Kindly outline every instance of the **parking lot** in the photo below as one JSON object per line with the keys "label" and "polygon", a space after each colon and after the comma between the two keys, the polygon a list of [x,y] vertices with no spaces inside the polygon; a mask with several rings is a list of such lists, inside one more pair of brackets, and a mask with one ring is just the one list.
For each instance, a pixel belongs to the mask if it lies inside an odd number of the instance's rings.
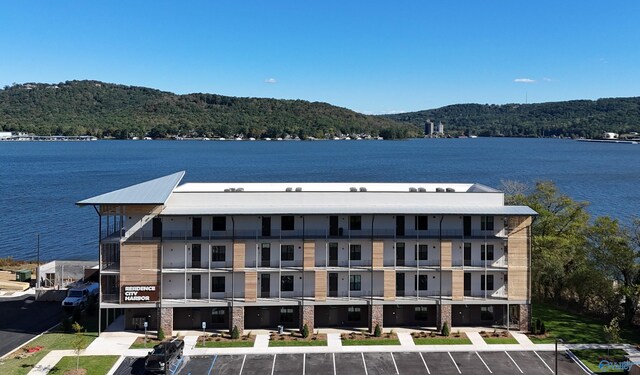
{"label": "parking lot", "polygon": [[[406,374],[410,375],[425,374],[451,375],[468,374],[485,374],[506,375],[521,374],[544,375],[554,374],[555,352],[513,351],[489,352],[422,352],[334,353],[230,355],[185,357],[172,375],[221,374],[240,374],[244,375],[259,374],[327,374],[342,375],[361,374],[365,375],[388,374]],[[119,375],[140,375],[144,373],[143,359],[127,357],[115,373]],[[558,353],[558,373],[570,375],[586,374],[582,369],[562,353]]]}

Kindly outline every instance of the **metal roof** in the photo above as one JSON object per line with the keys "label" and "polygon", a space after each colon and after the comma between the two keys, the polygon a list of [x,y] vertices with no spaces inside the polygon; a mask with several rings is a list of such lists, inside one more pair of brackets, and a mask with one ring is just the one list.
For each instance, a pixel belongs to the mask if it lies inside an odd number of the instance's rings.
{"label": "metal roof", "polygon": [[185,170],[176,173],[130,186],[77,202],[76,204],[80,206],[89,205],[110,205],[123,204],[160,205],[164,204],[185,174]]}

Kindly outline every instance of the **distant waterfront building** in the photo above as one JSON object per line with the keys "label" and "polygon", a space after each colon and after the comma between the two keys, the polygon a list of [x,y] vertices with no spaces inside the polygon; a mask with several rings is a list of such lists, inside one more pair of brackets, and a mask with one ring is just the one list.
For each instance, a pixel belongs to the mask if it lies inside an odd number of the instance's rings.
{"label": "distant waterfront building", "polygon": [[435,327],[447,322],[451,326],[507,326],[527,331],[530,325],[531,279],[531,224],[535,211],[526,206],[505,206],[503,192],[477,183],[187,183],[180,185],[184,171],[77,202],[81,206],[91,205],[99,213],[100,318],[105,323],[124,313],[124,329],[140,329],[146,320],[152,330],[160,325],[167,334],[177,330],[199,329],[204,321],[209,329],[275,329],[279,324],[288,328],[361,327]]}
{"label": "distant waterfront building", "polygon": [[439,121],[438,126],[438,134],[440,135],[444,135],[444,126],[441,121],[440,123]]}
{"label": "distant waterfront building", "polygon": [[611,132],[605,132],[603,135],[603,139],[617,139],[619,138],[619,134]]}
{"label": "distant waterfront building", "polygon": [[425,122],[424,129],[424,134],[429,136],[432,137],[434,133],[434,123],[429,119]]}
{"label": "distant waterfront building", "polygon": [[12,137],[12,132],[0,132],[0,139],[7,139]]}

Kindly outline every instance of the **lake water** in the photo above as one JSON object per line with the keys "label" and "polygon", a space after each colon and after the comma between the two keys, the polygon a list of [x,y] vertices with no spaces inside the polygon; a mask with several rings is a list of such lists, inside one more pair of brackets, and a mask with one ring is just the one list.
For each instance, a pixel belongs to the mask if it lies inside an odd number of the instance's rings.
{"label": "lake water", "polygon": [[577,142],[571,140],[478,138],[474,139],[426,139],[399,141],[319,141],[315,142],[269,141],[107,141],[85,142],[0,142],[0,257],[10,256],[20,259],[36,259],[36,234],[40,234],[42,259],[97,259],[97,213],[90,207],[78,208],[74,203],[85,198],[182,170],[187,171],[183,182],[255,181],[278,181],[321,182],[325,181],[384,182],[477,182],[498,188],[502,180],[516,180],[532,184],[538,180],[552,180],[567,194],[575,199],[591,201],[590,212],[596,215],[608,215],[627,221],[639,212],[640,196],[637,190],[640,179],[640,145]]}

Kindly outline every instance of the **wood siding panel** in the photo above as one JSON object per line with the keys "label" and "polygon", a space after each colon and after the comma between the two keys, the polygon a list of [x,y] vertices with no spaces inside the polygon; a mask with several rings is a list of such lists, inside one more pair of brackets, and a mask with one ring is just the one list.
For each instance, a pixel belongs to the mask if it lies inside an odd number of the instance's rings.
{"label": "wood siding panel", "polygon": [[245,250],[246,244],[243,242],[234,242],[233,247],[233,270],[236,271],[241,270],[245,268]]}
{"label": "wood siding panel", "polygon": [[303,264],[304,270],[313,270],[315,266],[315,241],[304,241],[303,250]]}
{"label": "wood siding panel", "polygon": [[452,242],[449,240],[445,240],[441,242],[441,252],[440,256],[441,262],[441,266],[444,268],[451,267],[452,265]]}
{"label": "wood siding panel", "polygon": [[323,270],[315,270],[315,301],[326,301],[327,293],[327,271]]}
{"label": "wood siding panel", "polygon": [[120,286],[129,285],[159,285],[160,273],[160,246],[156,243],[123,243],[121,246],[120,261]]}
{"label": "wood siding panel", "polygon": [[528,300],[528,287],[529,271],[526,269],[518,269],[510,268],[508,272],[508,300]]}
{"label": "wood siding panel", "polygon": [[245,290],[244,294],[245,302],[255,302],[257,298],[257,271],[246,271],[245,274]]}
{"label": "wood siding panel", "polygon": [[[452,270],[451,274],[452,282],[452,300],[456,301],[460,301],[464,299],[464,274],[463,270]],[[444,272],[443,274],[442,276],[444,276]]]}
{"label": "wood siding panel", "polygon": [[529,295],[529,246],[530,240],[529,236],[532,217],[510,217],[508,220],[510,231],[507,242],[508,272],[508,279],[507,286],[508,300],[527,300]]}
{"label": "wood siding panel", "polygon": [[396,274],[395,270],[383,270],[384,277],[384,300],[396,300]]}
{"label": "wood siding panel", "polygon": [[382,269],[383,267],[384,245],[385,244],[381,241],[373,241],[372,248],[372,267],[375,269]]}

